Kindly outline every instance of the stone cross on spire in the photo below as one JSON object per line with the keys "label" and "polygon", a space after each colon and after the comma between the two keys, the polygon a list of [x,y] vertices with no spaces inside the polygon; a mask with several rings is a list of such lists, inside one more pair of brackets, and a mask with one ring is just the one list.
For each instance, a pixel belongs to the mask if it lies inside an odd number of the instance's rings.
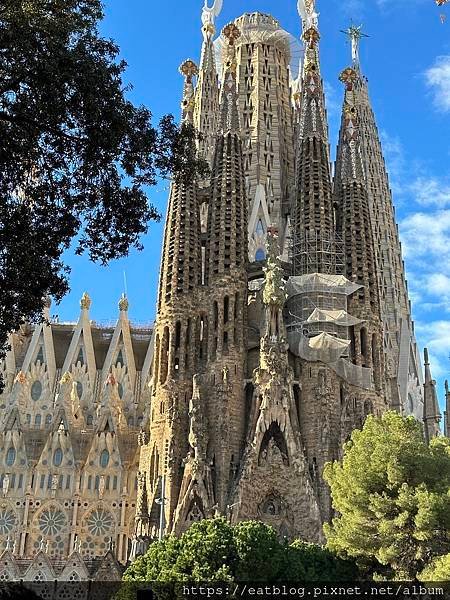
{"label": "stone cross on spire", "polygon": [[362,32],[362,25],[358,26],[351,24],[347,30],[341,30],[349,39],[351,43],[352,49],[352,63],[355,68],[359,68],[360,61],[359,58],[359,50],[360,42],[363,37],[370,37]]}

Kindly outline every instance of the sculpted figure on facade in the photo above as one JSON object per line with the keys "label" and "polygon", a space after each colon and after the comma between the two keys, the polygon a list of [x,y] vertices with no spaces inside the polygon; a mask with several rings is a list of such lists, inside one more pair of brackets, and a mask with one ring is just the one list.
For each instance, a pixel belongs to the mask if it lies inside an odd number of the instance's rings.
{"label": "sculpted figure on facade", "polygon": [[194,377],[194,386],[192,396],[190,400],[189,409],[190,427],[188,440],[190,445],[193,450],[196,461],[204,461],[206,457],[207,433],[207,423],[200,395],[199,378],[196,374]]}

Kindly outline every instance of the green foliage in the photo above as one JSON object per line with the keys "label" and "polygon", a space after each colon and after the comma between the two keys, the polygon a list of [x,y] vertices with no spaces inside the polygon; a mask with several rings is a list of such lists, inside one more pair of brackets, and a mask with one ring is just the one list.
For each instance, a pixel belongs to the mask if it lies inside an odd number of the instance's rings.
{"label": "green foliage", "polygon": [[443,582],[450,582],[450,554],[447,554],[437,559],[420,574],[418,578],[420,581]]}
{"label": "green foliage", "polygon": [[357,579],[359,574],[356,564],[352,561],[339,558],[329,550],[320,546],[296,540],[286,549],[287,559],[284,563],[284,570],[280,579],[295,582],[313,582],[317,581],[326,582],[353,581]]}
{"label": "green foliage", "polygon": [[296,541],[290,545],[280,542],[274,529],[267,525],[257,521],[242,522],[232,527],[223,517],[194,523],[180,538],[169,537],[152,545],[146,555],[138,559],[127,570],[124,575],[124,582],[227,582],[257,581],[267,583],[282,581],[301,582],[322,581],[327,578],[331,581],[347,581],[355,579],[358,573],[354,564],[350,561],[339,559],[330,551],[315,545]]}
{"label": "green foliage", "polygon": [[412,416],[406,418],[389,411],[380,418],[372,416],[367,419],[362,431],[355,431],[346,446],[343,462],[335,462],[326,466],[324,476],[331,488],[334,508],[339,515],[325,529],[329,549],[343,556],[355,558],[360,566],[371,572],[377,572],[384,576],[409,579],[413,578],[434,559],[450,551],[450,440],[443,438],[435,439],[428,447],[424,441],[421,426]]}
{"label": "green foliage", "polygon": [[234,579],[238,581],[272,581],[276,580],[284,561],[286,552],[284,546],[280,544],[274,529],[259,522],[253,521],[239,523],[233,528],[232,532],[238,558],[234,575]]}
{"label": "green foliage", "polygon": [[1,0],[0,10],[0,286],[2,297],[0,308],[0,353],[4,348],[8,332],[16,329],[25,321],[40,321],[44,295],[50,295],[59,301],[68,290],[68,270],[61,261],[62,254],[76,236],[78,253],[87,252],[91,259],[104,263],[127,254],[131,246],[140,248],[140,236],[147,231],[149,221],[159,219],[158,211],[148,201],[146,188],[155,184],[159,175],[166,176],[172,173],[187,182],[197,175],[204,176],[207,166],[195,156],[195,133],[191,125],[178,127],[171,116],[163,118],[158,129],[152,126],[151,114],[147,108],[134,106],[126,97],[128,89],[123,80],[126,64],[118,59],[119,49],[115,43],[100,36],[96,26],[103,15],[101,0]]}

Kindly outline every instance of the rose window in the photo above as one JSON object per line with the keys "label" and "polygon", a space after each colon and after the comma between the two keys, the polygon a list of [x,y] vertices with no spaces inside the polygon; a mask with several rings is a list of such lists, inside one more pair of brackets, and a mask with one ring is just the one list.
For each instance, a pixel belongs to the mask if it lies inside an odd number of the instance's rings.
{"label": "rose window", "polygon": [[6,509],[0,509],[0,535],[10,534],[14,528],[16,524],[16,517],[12,510]]}
{"label": "rose window", "polygon": [[66,518],[63,512],[57,509],[50,508],[42,512],[38,520],[39,524],[39,528],[42,533],[46,536],[54,536],[58,534],[65,527],[66,523]]}
{"label": "rose window", "polygon": [[87,526],[89,531],[92,535],[97,536],[103,535],[111,531],[113,524],[113,520],[112,515],[108,512],[102,509],[97,509],[91,513],[87,520]]}

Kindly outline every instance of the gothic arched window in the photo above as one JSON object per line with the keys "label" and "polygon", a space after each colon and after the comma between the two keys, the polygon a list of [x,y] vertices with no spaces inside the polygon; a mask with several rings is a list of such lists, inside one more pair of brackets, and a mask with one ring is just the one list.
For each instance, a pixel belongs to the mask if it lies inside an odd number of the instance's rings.
{"label": "gothic arched window", "polygon": [[14,464],[16,457],[16,452],[15,448],[11,447],[10,447],[7,452],[6,457],[6,464],[7,466],[11,466]]}
{"label": "gothic arched window", "polygon": [[53,458],[53,464],[55,467],[59,467],[61,465],[63,458],[63,453],[61,448],[57,448],[54,453]]}
{"label": "gothic arched window", "polygon": [[110,457],[108,450],[104,449],[106,450],[103,450],[100,456],[100,465],[102,468],[106,468],[108,466]]}
{"label": "gothic arched window", "polygon": [[38,401],[40,398],[42,394],[43,389],[42,384],[39,380],[37,380],[32,384],[31,391],[31,396],[34,401]]}

